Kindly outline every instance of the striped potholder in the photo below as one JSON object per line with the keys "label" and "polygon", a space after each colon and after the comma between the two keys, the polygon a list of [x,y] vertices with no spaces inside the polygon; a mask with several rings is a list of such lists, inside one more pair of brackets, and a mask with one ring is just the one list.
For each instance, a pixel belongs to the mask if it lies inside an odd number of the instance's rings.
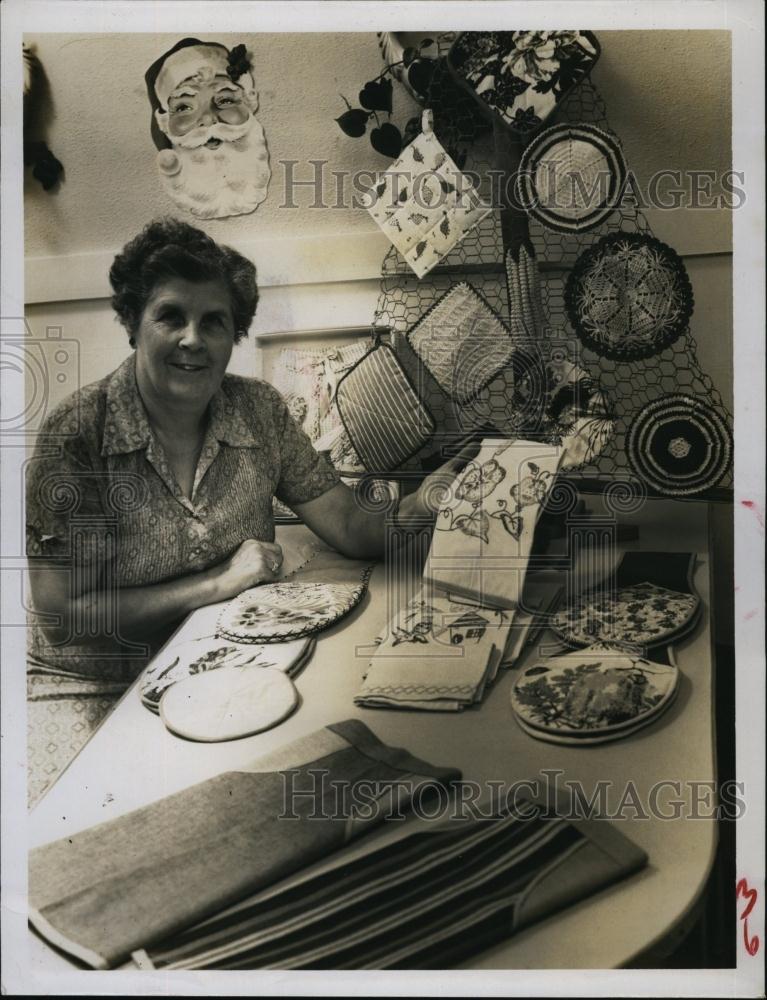
{"label": "striped potholder", "polygon": [[392,349],[386,345],[379,345],[362,359],[339,383],[336,394],[336,403],[343,423],[357,453],[368,471],[383,472],[393,470],[422,447],[436,430],[434,420],[412,385]]}
{"label": "striped potholder", "polygon": [[458,403],[467,403],[510,361],[513,346],[509,331],[482,296],[468,282],[460,282],[449,289],[407,334],[409,342],[444,391]]}

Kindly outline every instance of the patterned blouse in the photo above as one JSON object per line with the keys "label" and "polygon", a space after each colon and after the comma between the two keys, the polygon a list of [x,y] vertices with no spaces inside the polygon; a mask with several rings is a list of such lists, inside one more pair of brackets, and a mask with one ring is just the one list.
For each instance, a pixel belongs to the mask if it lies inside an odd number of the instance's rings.
{"label": "patterned blouse", "polygon": [[134,354],[111,375],[76,392],[52,411],[42,428],[26,477],[27,556],[53,560],[86,591],[97,588],[114,594],[113,602],[103,601],[102,620],[94,631],[107,637],[97,645],[72,642],[52,647],[35,623],[34,608],[30,621],[30,667],[120,682],[130,682],[169,633],[147,637],[147,644],[133,645],[119,639],[118,608],[119,588],[149,585],[207,569],[230,555],[246,538],[274,541],[272,502],[275,495],[288,506],[315,499],[341,481],[329,461],[314,450],[307,435],[296,425],[277,389],[260,380],[227,375],[211,401],[209,424],[197,467],[191,500],[182,493],[159,441],[154,437],[136,383]]}

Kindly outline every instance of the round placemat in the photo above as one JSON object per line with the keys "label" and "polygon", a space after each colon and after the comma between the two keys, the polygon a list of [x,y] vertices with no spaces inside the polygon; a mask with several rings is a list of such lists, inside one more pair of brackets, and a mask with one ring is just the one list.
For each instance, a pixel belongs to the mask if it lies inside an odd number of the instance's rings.
{"label": "round placemat", "polygon": [[292,677],[294,668],[300,667],[308,646],[312,641],[310,636],[282,643],[256,644],[236,644],[229,640],[208,637],[190,640],[171,646],[155,659],[140,681],[139,692],[143,704],[153,712],[157,712],[162,695],[172,685],[188,678],[225,667],[240,669],[248,667],[274,668]]}
{"label": "round placemat", "polygon": [[204,742],[217,742],[248,736],[274,727],[292,712],[298,701],[297,691],[292,681],[282,672],[271,668],[244,671],[235,667],[223,667],[214,671],[197,675],[178,682],[167,689],[160,700],[159,713],[165,725],[171,732],[188,739]]}
{"label": "round placemat", "polygon": [[583,344],[606,359],[629,361],[651,357],[671,345],[687,329],[693,308],[692,288],[683,262],[673,249],[646,234],[620,232],[603,237],[581,255],[570,274],[565,288],[565,304],[570,322]]}
{"label": "round placemat", "polygon": [[360,600],[366,590],[366,581],[358,585],[292,581],[259,586],[245,591],[227,605],[219,618],[217,630],[219,636],[241,642],[279,642],[311,634],[328,627],[352,609]]}
{"label": "round placemat", "polygon": [[732,435],[724,419],[706,401],[681,394],[671,394],[659,398],[639,411],[630,426],[626,438],[626,452],[633,471],[656,491],[666,496],[688,496],[701,493],[717,485],[731,465],[733,448]]}
{"label": "round placemat", "polygon": [[579,739],[598,738],[633,730],[661,711],[677,689],[679,674],[675,666],[658,663],[610,648],[595,647],[540,662],[523,671],[512,688],[511,702],[514,712],[526,729]]}
{"label": "round placemat", "polygon": [[519,171],[521,205],[533,217],[550,229],[561,232],[582,232],[593,228],[609,217],[619,203],[626,180],[627,170],[622,151],[615,137],[591,125],[564,123],[547,128],[528,145],[521,159]]}

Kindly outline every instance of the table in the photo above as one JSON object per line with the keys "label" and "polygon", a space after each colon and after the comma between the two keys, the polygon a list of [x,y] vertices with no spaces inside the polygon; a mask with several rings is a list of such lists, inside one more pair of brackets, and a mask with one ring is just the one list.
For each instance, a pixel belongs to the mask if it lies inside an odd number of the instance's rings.
{"label": "table", "polygon": [[[469,781],[512,781],[540,777],[543,771],[562,771],[559,781],[578,781],[590,796],[600,780],[609,782],[608,805],[615,810],[632,781],[638,801],[647,811],[652,787],[663,781],[679,781],[689,807],[697,794],[699,818],[639,818],[628,806],[618,827],[648,853],[649,865],[640,873],[557,914],[475,957],[467,969],[580,969],[625,967],[646,951],[666,947],[691,923],[713,863],[717,839],[716,822],[707,806],[716,780],[707,505],[653,500],[628,519],[639,527],[639,539],[621,547],[651,551],[693,551],[698,557],[694,583],[705,605],[700,623],[674,650],[682,676],[678,699],[656,723],[623,740],[598,746],[572,747],[545,743],[526,736],[513,721],[508,697],[516,668],[502,673],[481,705],[458,714],[362,709],[352,703],[369,658],[371,640],[385,626],[387,615],[385,566],[376,566],[366,598],[349,616],[319,636],[316,652],[296,682],[302,702],[294,714],[276,729],[245,739],[215,745],[183,741],[166,731],[161,720],[142,707],[135,685],[126,693],[83,750],[30,814],[30,846],[35,846],[117,816],[255,758],[333,721],[359,717],[383,740],[434,763],[457,765]],[[38,970],[72,969],[73,965],[30,932],[30,960]],[[179,640],[203,633],[216,609],[208,608],[192,614],[175,635]],[[380,829],[344,850],[350,857],[402,834],[401,823],[396,831]],[[675,790],[667,784],[657,800],[661,809],[671,813]],[[280,532],[308,532],[303,526],[281,527]]]}

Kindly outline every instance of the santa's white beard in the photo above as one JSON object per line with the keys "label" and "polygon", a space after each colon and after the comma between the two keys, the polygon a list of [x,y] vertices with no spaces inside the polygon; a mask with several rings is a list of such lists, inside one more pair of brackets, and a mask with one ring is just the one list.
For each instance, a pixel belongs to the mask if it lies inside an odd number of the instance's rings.
{"label": "santa's white beard", "polygon": [[263,128],[255,118],[251,118],[246,134],[234,141],[224,140],[214,150],[202,144],[190,149],[175,144],[173,149],[176,159],[173,173],[168,173],[161,164],[168,159],[166,150],[158,156],[159,171],[164,189],[177,205],[199,218],[208,219],[250,213],[265,199],[271,174],[268,153]]}

